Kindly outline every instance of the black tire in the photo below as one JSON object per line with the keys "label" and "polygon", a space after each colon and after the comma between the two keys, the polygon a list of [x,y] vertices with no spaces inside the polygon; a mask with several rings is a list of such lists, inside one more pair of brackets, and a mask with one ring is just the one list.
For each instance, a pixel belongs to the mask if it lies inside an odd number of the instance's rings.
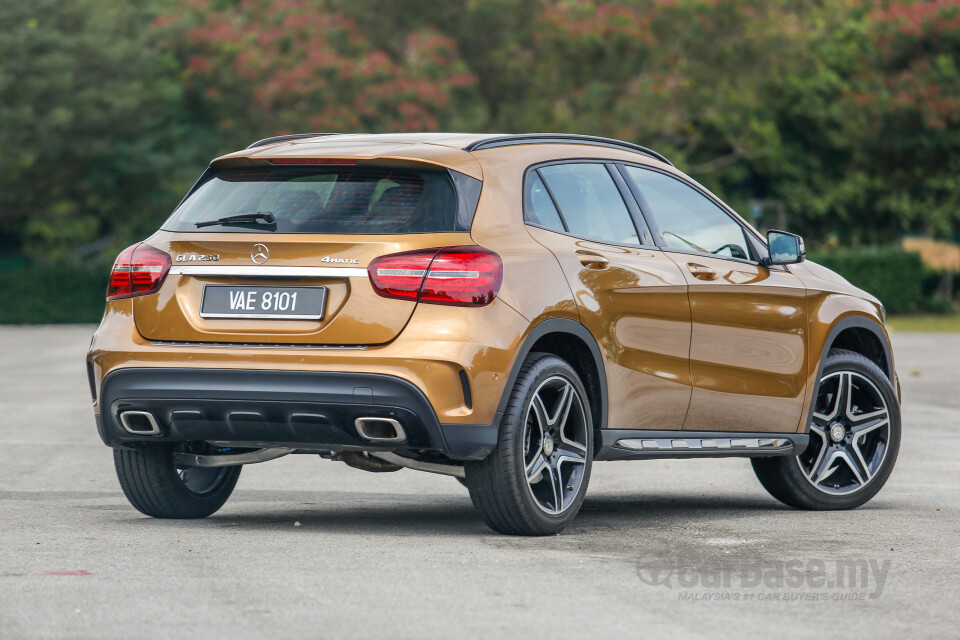
{"label": "black tire", "polygon": [[464,478],[456,477],[457,482],[464,487],[468,489],[468,495],[470,495],[471,501],[474,507],[479,510],[481,506],[476,500],[473,493],[469,492],[469,488],[465,479]]}
{"label": "black tire", "polygon": [[[497,532],[510,535],[549,535],[558,533],[570,523],[580,509],[589,481],[593,450],[593,426],[587,393],[575,370],[564,360],[550,354],[530,354],[521,367],[501,422],[497,446],[487,458],[481,461],[469,461],[465,464],[466,482],[472,501],[488,525]],[[535,394],[549,397],[540,406],[545,407],[552,392],[556,400],[554,418],[560,416],[564,393],[571,393],[568,413],[564,414],[563,422],[546,429],[532,406]],[[536,431],[527,428],[528,411],[534,411],[540,438],[536,446],[527,441]],[[529,481],[526,472],[528,465],[543,470]],[[536,495],[548,495],[546,506]],[[565,456],[574,452],[578,458]],[[549,505],[549,495],[555,497]]]}
{"label": "black tire", "polygon": [[115,467],[122,490],[131,504],[142,513],[155,518],[178,519],[194,519],[207,517],[221,508],[231,494],[237,482],[242,466],[202,469],[203,476],[186,476],[186,481],[174,464],[173,455],[177,447],[173,442],[144,445],[141,449],[114,449]]}
{"label": "black tire", "polygon": [[[829,352],[823,367],[821,388],[815,401],[815,410],[819,402],[834,403],[839,409],[841,401],[829,395],[826,384],[829,379],[837,380],[837,384],[843,384],[845,374],[848,380],[861,381],[866,378],[880,394],[887,412],[889,429],[882,433],[883,452],[876,450],[875,458],[877,466],[866,482],[859,482],[864,473],[855,476],[850,466],[846,470],[848,476],[858,478],[853,483],[854,488],[841,495],[828,492],[827,481],[823,481],[815,486],[816,478],[809,480],[801,466],[812,460],[824,461],[826,456],[818,457],[821,446],[829,453],[829,446],[843,447],[845,441],[836,442],[810,428],[810,443],[806,451],[799,456],[756,458],[752,460],[753,469],[762,485],[774,498],[791,507],[809,510],[840,510],[856,508],[866,503],[882,488],[893,470],[899,450],[901,435],[900,412],[896,392],[888,377],[876,364],[860,354],[846,350],[834,349]],[[837,461],[837,469],[847,466],[842,459]],[[836,491],[845,490],[837,483]],[[857,465],[859,472],[865,471],[862,466]],[[862,384],[869,391],[870,385]],[[843,398],[839,389],[836,394]]]}

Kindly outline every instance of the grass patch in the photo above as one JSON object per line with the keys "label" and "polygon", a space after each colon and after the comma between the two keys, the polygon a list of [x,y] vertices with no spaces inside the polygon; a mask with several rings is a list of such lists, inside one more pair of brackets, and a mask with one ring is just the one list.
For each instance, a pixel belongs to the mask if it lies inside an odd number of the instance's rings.
{"label": "grass patch", "polygon": [[888,325],[892,331],[905,333],[910,332],[946,332],[953,333],[960,332],[960,313],[938,315],[909,315],[891,316],[888,320]]}

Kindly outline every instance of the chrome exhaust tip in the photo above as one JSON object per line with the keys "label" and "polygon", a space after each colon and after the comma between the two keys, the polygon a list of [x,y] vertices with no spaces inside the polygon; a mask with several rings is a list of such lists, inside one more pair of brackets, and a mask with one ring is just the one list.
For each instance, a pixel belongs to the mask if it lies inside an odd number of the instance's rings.
{"label": "chrome exhaust tip", "polygon": [[119,416],[120,421],[125,430],[130,433],[136,435],[161,435],[161,430],[155,418],[151,413],[144,411],[131,411],[122,411]]}
{"label": "chrome exhaust tip", "polygon": [[397,443],[406,441],[406,435],[404,430],[398,421],[393,419],[380,417],[361,417],[355,419],[355,426],[358,434],[363,438],[371,442],[386,443]]}

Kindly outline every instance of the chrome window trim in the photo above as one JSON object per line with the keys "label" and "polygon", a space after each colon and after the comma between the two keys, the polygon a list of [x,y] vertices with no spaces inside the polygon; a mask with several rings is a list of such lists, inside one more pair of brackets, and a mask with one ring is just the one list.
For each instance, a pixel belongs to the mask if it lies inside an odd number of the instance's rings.
{"label": "chrome window trim", "polygon": [[344,278],[353,277],[361,277],[366,278],[368,274],[366,268],[314,267],[262,266],[238,266],[220,265],[212,266],[190,265],[175,265],[170,268],[169,274],[176,275],[227,277],[273,278],[298,277]]}

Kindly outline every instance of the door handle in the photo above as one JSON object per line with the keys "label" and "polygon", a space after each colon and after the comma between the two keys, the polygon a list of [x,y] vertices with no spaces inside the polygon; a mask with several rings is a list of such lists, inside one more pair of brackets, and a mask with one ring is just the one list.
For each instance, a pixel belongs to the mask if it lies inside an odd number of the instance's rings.
{"label": "door handle", "polygon": [[602,255],[586,251],[576,251],[577,257],[583,266],[589,269],[600,270],[608,268],[610,264],[609,260]]}
{"label": "door handle", "polygon": [[694,277],[699,279],[708,281],[717,279],[718,275],[716,271],[706,266],[694,263],[688,263],[688,268]]}

